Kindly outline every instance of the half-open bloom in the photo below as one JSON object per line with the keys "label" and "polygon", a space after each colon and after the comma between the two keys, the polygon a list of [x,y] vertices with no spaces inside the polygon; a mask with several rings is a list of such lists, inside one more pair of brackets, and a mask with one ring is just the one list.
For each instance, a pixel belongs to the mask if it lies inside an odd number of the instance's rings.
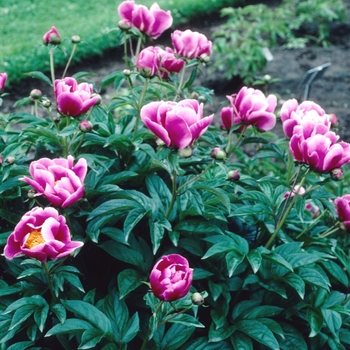
{"label": "half-open bloom", "polygon": [[343,223],[347,231],[350,231],[350,194],[349,194],[344,195],[344,196],[336,198],[334,201],[335,208],[340,221]]}
{"label": "half-open bloom", "polygon": [[67,159],[61,158],[52,159],[44,158],[31,162],[29,169],[30,174],[32,178],[25,176],[21,179],[34,188],[37,193],[36,196],[44,195],[53,205],[60,207],[65,208],[73,204],[83,197],[84,193],[84,186],[83,184],[87,170],[87,163],[84,158],[80,158],[74,166],[74,158],[69,155]]}
{"label": "half-open bloom", "polygon": [[156,39],[166,30],[172,26],[173,20],[172,16],[170,11],[163,11],[156,2],[149,9],[143,5],[138,5],[133,1],[124,1],[119,5],[118,10],[119,15],[121,19],[120,25],[127,25],[136,28],[149,36],[154,39]]}
{"label": "half-open bloom", "polygon": [[4,90],[6,82],[8,77],[7,73],[0,73],[0,92],[2,92]]}
{"label": "half-open bloom", "polygon": [[234,124],[241,123],[248,126],[255,126],[260,131],[267,131],[273,129],[276,124],[276,117],[274,113],[277,103],[277,98],[273,94],[266,97],[261,90],[244,87],[237,93],[227,97],[230,102],[231,106],[222,108],[220,116],[222,128],[229,130]]}
{"label": "half-open bloom", "polygon": [[55,93],[58,111],[63,115],[75,117],[79,116],[85,113],[100,100],[100,96],[92,96],[93,90],[92,84],[85,83],[85,82],[78,84],[74,78],[68,77],[67,78],[55,80],[54,84],[55,86]]}
{"label": "half-open bloom", "polygon": [[12,259],[17,256],[23,254],[40,261],[45,262],[47,258],[56,259],[64,257],[70,254],[76,249],[84,244],[78,241],[71,241],[70,232],[65,220],[64,216],[60,215],[56,209],[48,207],[44,209],[39,207],[35,207],[24,215],[8,238],[7,243],[4,249],[4,254],[7,259]]}
{"label": "half-open bloom", "polygon": [[49,31],[45,33],[43,37],[43,41],[45,45],[52,44],[57,45],[61,43],[61,37],[59,33],[55,27],[53,25],[52,27]]}
{"label": "half-open bloom", "polygon": [[293,191],[287,191],[284,196],[284,198],[292,197],[296,195],[294,194],[303,195],[305,192],[305,188],[299,185],[297,185],[291,190]]}
{"label": "half-open bloom", "polygon": [[190,59],[199,59],[204,55],[209,57],[211,53],[212,43],[204,34],[192,31],[188,29],[184,31],[176,30],[171,34],[171,38],[176,54],[183,57]]}
{"label": "half-open bloom", "polygon": [[199,104],[197,100],[191,99],[186,99],[179,102],[166,102],[162,101],[152,102],[142,107],[140,114],[142,119],[146,126],[150,130],[169,147],[173,146],[180,149],[190,146],[196,140],[206,131],[214,116],[213,114],[203,118],[203,103]]}
{"label": "half-open bloom", "polygon": [[294,127],[301,124],[301,122],[307,120],[314,124],[321,124],[325,126],[329,129],[331,124],[329,116],[325,114],[325,111],[317,104],[311,101],[304,101],[299,105],[296,99],[290,99],[283,104],[280,112],[280,116],[283,124],[283,130],[285,134],[288,138],[292,138]]}
{"label": "half-open bloom", "polygon": [[177,254],[170,254],[170,255],[162,257],[153,268],[150,275],[150,283],[153,294],[158,298],[167,302],[179,299],[185,296],[188,292],[191,286],[193,277],[193,269],[189,267],[187,259]]}
{"label": "half-open bloom", "polygon": [[329,173],[334,169],[339,168],[346,163],[350,161],[350,144],[343,142],[337,142],[340,137],[333,132],[328,131],[325,125],[317,124],[312,127],[312,123],[305,123],[295,126],[293,135],[290,141],[289,147],[292,154],[296,160],[309,165],[312,170],[322,173]]}

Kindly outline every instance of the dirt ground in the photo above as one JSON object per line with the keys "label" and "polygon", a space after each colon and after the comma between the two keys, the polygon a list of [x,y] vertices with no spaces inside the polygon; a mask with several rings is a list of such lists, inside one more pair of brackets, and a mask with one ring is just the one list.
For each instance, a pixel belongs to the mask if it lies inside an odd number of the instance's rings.
{"label": "dirt ground", "polygon": [[[339,134],[344,141],[350,142],[350,61],[349,57],[350,51],[350,0],[345,0],[349,19],[347,23],[338,23],[332,26],[331,35],[332,47],[310,47],[292,50],[277,48],[272,50],[273,60],[269,62],[266,68],[260,75],[269,74],[273,78],[280,78],[279,82],[271,84],[269,93],[278,94],[280,104],[290,98],[296,98],[301,102],[304,98],[305,86],[299,86],[302,79],[309,70],[324,64],[330,64],[322,76],[313,82],[310,89],[308,99],[320,104],[327,113],[335,113],[339,121]],[[226,96],[236,92],[239,87],[233,82],[222,81],[220,74],[211,73],[209,76],[207,69],[203,69],[203,73],[199,77],[199,83],[214,90],[215,94],[212,105],[206,104],[205,111],[207,115],[215,112],[215,121],[219,124],[219,116],[222,103],[226,103]],[[83,71],[93,72],[97,75],[91,79],[98,84],[102,78],[114,71],[124,69],[121,51],[114,50],[101,57],[81,63],[69,69],[68,75]],[[15,111],[14,103],[19,99],[29,95],[30,91],[35,88],[42,90],[48,97],[52,99],[52,93],[46,84],[34,79],[30,79],[22,82],[8,91],[10,95],[5,97],[0,112],[7,113]],[[217,21],[206,20],[198,24],[192,23],[184,29],[188,28],[203,33],[212,39],[211,35],[217,28]],[[108,88],[101,92],[104,101],[111,100],[114,95],[112,88]]]}

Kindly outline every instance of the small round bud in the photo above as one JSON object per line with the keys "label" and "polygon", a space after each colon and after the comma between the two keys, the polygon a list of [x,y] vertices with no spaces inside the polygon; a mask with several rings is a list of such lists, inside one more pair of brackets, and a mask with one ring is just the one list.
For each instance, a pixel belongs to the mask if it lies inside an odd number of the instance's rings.
{"label": "small round bud", "polygon": [[267,75],[264,75],[263,79],[265,82],[269,82],[271,80],[271,76],[269,74],[265,74]]}
{"label": "small round bud", "polygon": [[327,116],[329,116],[329,120],[330,122],[332,127],[334,127],[338,122],[338,120],[335,114],[333,113],[332,113]]}
{"label": "small round bud", "polygon": [[43,107],[48,108],[50,108],[52,104],[50,100],[46,99],[41,102]]}
{"label": "small round bud", "polygon": [[71,42],[74,44],[78,44],[82,41],[81,40],[80,36],[76,35],[73,35],[71,38]]}
{"label": "small round bud", "polygon": [[331,171],[330,175],[333,180],[337,181],[341,180],[344,176],[344,172],[342,168],[336,168]]}
{"label": "small round bud", "polygon": [[50,36],[50,40],[49,43],[53,45],[57,45],[61,44],[62,40],[60,36],[53,34]]}
{"label": "small round bud", "polygon": [[60,121],[60,116],[57,115],[57,116],[53,118],[53,120],[55,123],[59,123]]}
{"label": "small round bud", "polygon": [[13,164],[15,161],[15,157],[13,156],[9,156],[6,158],[6,162],[10,164]]}
{"label": "small round bud", "polygon": [[35,198],[36,192],[34,189],[30,189],[27,194],[28,196],[28,198],[33,199]]}
{"label": "small round bud", "polygon": [[192,294],[191,299],[193,304],[198,305],[202,305],[204,302],[204,298],[201,293],[196,292]]}
{"label": "small round bud", "polygon": [[98,99],[96,103],[95,104],[95,105],[99,105],[102,101],[102,99],[101,95],[97,94],[98,93],[93,93],[92,95],[91,93],[91,98],[98,97]]}
{"label": "small round bud", "polygon": [[178,152],[179,156],[183,158],[190,158],[192,156],[193,152],[192,148],[190,147],[185,147],[187,148],[179,149]]}
{"label": "small round bud", "polygon": [[201,94],[198,98],[198,102],[203,103],[207,101],[206,97],[205,97],[202,95]]}
{"label": "small round bud", "polygon": [[84,120],[80,122],[79,127],[80,131],[82,131],[84,133],[90,132],[92,130],[92,126],[91,122],[87,120]]}
{"label": "small round bud", "polygon": [[123,71],[123,75],[127,77],[131,75],[131,71],[128,69],[124,69]]}
{"label": "small round bud", "polygon": [[240,174],[239,170],[232,170],[230,171],[229,171],[227,175],[227,179],[231,181],[238,181],[240,178]]}
{"label": "small round bud", "polygon": [[201,54],[199,58],[201,62],[206,63],[208,63],[210,60],[210,56],[204,53],[202,54]]}
{"label": "small round bud", "polygon": [[192,94],[191,98],[194,99],[198,100],[200,96],[197,92],[192,92],[191,96]]}
{"label": "small round bud", "polygon": [[226,156],[227,156],[225,151],[220,148],[213,148],[211,152],[211,157],[217,160],[222,160],[226,158]]}
{"label": "small round bud", "polygon": [[42,96],[43,95],[41,91],[38,89],[33,89],[30,93],[30,97],[35,100],[39,100]]}
{"label": "small round bud", "polygon": [[130,29],[131,28],[129,24],[126,23],[122,20],[121,19],[118,23],[118,27],[123,31],[126,31]]}

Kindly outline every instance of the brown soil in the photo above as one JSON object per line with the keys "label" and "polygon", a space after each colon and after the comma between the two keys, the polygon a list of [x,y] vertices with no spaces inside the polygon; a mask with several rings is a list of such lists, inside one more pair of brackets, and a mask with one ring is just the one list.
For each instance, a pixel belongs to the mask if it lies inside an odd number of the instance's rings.
{"label": "brown soil", "polygon": [[[350,40],[350,22],[346,23],[338,23],[332,26],[330,41],[333,45],[329,47],[311,47],[291,50],[280,48],[272,50],[273,60],[269,62],[265,70],[261,72],[261,76],[268,74],[273,78],[280,78],[279,82],[270,85],[269,92],[278,95],[280,103],[291,98],[296,98],[301,102],[304,98],[305,86],[300,87],[299,84],[308,70],[327,63],[332,64],[325,70],[323,75],[312,83],[308,98],[321,105],[327,113],[335,113],[339,121],[339,134],[345,141],[350,142],[350,62],[349,58]],[[125,69],[121,51],[116,49],[107,53],[103,56],[79,64],[69,69],[68,75],[83,71],[91,72],[97,74],[90,79],[98,85],[102,78],[115,71]],[[215,94],[212,105],[206,104],[205,109],[206,114],[215,113],[216,123],[219,123],[219,115],[222,104],[227,102],[226,96],[236,92],[239,87],[236,82],[223,81],[218,73],[208,74],[208,70],[204,68],[199,78],[199,83],[214,90]],[[1,112],[8,113],[15,111],[14,103],[19,99],[28,96],[32,89],[37,88],[43,91],[48,97],[52,98],[51,89],[43,82],[33,79],[29,79],[14,87],[9,91],[10,95],[5,97]],[[208,38],[212,39],[212,34],[217,28],[217,22],[207,19],[199,24],[193,23],[185,27],[205,34]],[[115,94],[111,86],[101,92],[104,101],[110,101]],[[346,0],[347,10],[350,15],[350,0]],[[164,44],[158,41],[154,44]],[[57,77],[61,76],[59,71]]]}

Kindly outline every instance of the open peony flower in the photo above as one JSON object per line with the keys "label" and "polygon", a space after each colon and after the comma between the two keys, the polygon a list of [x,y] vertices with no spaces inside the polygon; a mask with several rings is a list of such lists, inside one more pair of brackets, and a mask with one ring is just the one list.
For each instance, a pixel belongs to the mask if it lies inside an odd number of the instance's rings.
{"label": "open peony flower", "polygon": [[26,182],[36,190],[37,196],[42,195],[46,197],[53,205],[64,208],[70,206],[84,196],[84,187],[83,183],[87,170],[87,164],[85,158],[80,158],[75,166],[73,163],[75,158],[69,155],[67,159],[61,158],[52,159],[42,158],[37,161],[33,161],[30,165],[29,170],[32,179],[25,176],[21,179]]}
{"label": "open peony flower", "polygon": [[70,233],[64,217],[58,213],[56,209],[50,207],[43,209],[39,207],[35,207],[24,215],[16,226],[13,233],[8,237],[7,243],[4,249],[4,254],[7,259],[12,259],[17,256],[23,254],[40,261],[45,262],[48,258],[55,259],[61,258],[70,254],[76,249],[81,247],[84,243],[76,241],[71,241]]}
{"label": "open peony flower", "polygon": [[93,89],[92,84],[85,83],[85,82],[78,84],[74,78],[68,77],[67,78],[55,80],[54,84],[55,86],[55,93],[57,104],[58,111],[63,115],[77,117],[85,113],[93,106],[100,101],[100,97],[97,95],[92,97]]}
{"label": "open peony flower", "polygon": [[191,286],[193,277],[193,269],[190,268],[187,260],[179,254],[171,254],[170,255],[162,257],[153,268],[150,275],[150,283],[153,294],[158,298],[167,302],[179,299],[185,296],[188,292]]}
{"label": "open peony flower", "polygon": [[142,5],[138,5],[133,1],[125,1],[120,4],[118,8],[118,12],[121,18],[119,25],[122,26],[128,26],[136,28],[149,36],[153,39],[157,39],[164,31],[171,27],[173,20],[172,16],[170,11],[163,11],[156,2],[149,9]]}
{"label": "open peony flower", "polygon": [[224,107],[221,111],[220,115],[222,127],[224,129],[229,130],[234,124],[241,123],[248,126],[255,126],[260,131],[267,131],[273,129],[276,124],[276,117],[274,113],[277,103],[277,99],[273,94],[266,97],[260,90],[251,88],[243,87],[238,93],[227,97],[231,104],[231,107]]}
{"label": "open peony flower", "polygon": [[166,102],[162,101],[152,102],[142,107],[140,113],[141,117],[147,128],[151,130],[155,135],[165,143],[167,147],[175,147],[181,149],[188,147],[204,133],[213,119],[214,115],[211,115],[203,118],[203,103],[199,104],[197,100],[190,99],[186,99],[179,102]]}
{"label": "open peony flower", "polygon": [[189,59],[201,59],[201,56],[209,57],[211,53],[212,43],[205,35],[200,33],[189,30],[181,31],[176,29],[171,35],[172,44],[173,44],[176,54],[180,56],[185,57]]}
{"label": "open peony flower", "polygon": [[288,138],[292,137],[294,128],[296,125],[300,125],[303,121],[306,122],[312,123],[313,125],[318,124],[322,125],[329,130],[331,124],[329,116],[325,114],[325,111],[317,104],[311,101],[304,101],[299,105],[296,99],[290,99],[283,104],[280,112],[280,116],[283,124],[283,130],[285,134]]}

